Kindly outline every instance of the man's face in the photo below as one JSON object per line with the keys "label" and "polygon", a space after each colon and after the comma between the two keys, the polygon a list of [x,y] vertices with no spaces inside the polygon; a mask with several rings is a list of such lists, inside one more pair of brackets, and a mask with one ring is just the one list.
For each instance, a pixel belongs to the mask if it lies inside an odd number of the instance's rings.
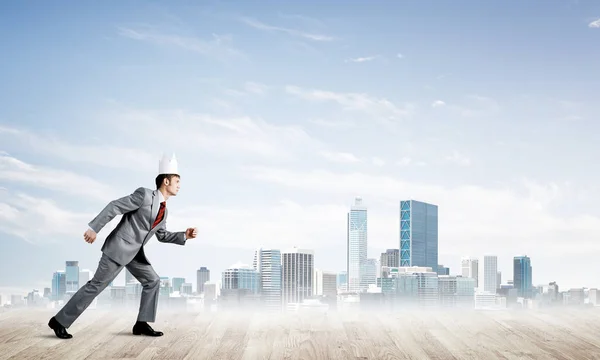
{"label": "man's face", "polygon": [[165,179],[165,188],[167,193],[171,196],[176,196],[180,188],[180,179],[178,176],[174,176],[169,180],[170,179]]}

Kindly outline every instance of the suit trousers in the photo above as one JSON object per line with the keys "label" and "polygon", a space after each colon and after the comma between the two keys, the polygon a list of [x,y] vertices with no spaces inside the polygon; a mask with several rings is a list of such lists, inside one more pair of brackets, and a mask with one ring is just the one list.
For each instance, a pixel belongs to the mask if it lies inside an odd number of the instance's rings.
{"label": "suit trousers", "polygon": [[103,253],[96,271],[92,279],[80,288],[65,305],[55,316],[56,320],[66,328],[69,328],[76,319],[81,315],[94,299],[98,295],[104,290],[111,281],[113,281],[123,268],[126,266],[129,271],[142,285],[142,293],[137,321],[155,322],[160,286],[160,279],[150,264],[140,261],[137,256],[128,264],[124,266],[119,264]]}

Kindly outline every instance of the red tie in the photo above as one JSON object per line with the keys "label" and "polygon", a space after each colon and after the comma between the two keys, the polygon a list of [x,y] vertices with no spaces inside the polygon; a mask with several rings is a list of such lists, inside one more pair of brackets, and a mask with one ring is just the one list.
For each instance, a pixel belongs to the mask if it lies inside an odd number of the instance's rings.
{"label": "red tie", "polygon": [[152,226],[152,229],[161,222],[164,216],[165,209],[166,205],[166,203],[164,200],[162,203],[161,201],[160,207],[158,212],[157,217],[155,221]]}

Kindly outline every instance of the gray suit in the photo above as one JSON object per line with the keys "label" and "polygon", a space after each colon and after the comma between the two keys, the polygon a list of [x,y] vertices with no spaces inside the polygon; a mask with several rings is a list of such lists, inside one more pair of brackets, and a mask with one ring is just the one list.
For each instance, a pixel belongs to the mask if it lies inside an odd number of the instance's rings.
{"label": "gray suit", "polygon": [[123,215],[121,220],[114,230],[108,235],[101,249],[103,253],[93,279],[89,281],[77,291],[69,301],[56,315],[56,320],[68,329],[99,293],[101,293],[125,266],[135,278],[141,283],[143,287],[138,317],[137,321],[155,322],[160,286],[160,279],[146,258],[142,248],[154,234],[160,242],[186,245],[185,232],[170,232],[166,230],[166,221],[168,213],[166,208],[162,221],[152,228],[159,211],[161,194],[157,191],[141,187],[130,195],[112,201],[88,224],[92,230],[97,233],[117,215]]}

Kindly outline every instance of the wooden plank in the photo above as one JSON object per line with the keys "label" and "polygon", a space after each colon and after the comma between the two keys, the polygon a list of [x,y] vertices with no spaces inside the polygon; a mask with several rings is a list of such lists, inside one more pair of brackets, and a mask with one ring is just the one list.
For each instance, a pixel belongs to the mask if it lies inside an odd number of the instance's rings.
{"label": "wooden plank", "polygon": [[134,336],[130,333],[136,317],[136,312],[88,310],[69,330],[75,338],[66,340],[57,339],[47,325],[48,319],[54,314],[53,310],[40,310],[4,312],[0,318],[0,359],[238,359],[243,360],[266,359],[469,359],[600,359],[600,309],[561,309],[548,310],[508,311],[490,311],[404,310],[393,313],[341,312],[303,314],[271,314],[244,312],[161,312],[154,328],[166,333],[161,337]]}

